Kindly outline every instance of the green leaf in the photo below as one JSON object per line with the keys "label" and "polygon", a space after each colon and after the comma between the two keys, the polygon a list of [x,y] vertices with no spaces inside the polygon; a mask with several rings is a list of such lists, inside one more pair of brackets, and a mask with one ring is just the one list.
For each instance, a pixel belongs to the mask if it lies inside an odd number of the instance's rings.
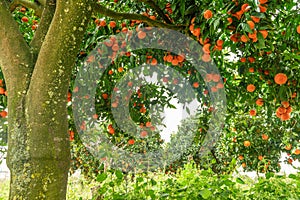
{"label": "green leaf", "polygon": [[289,174],[288,178],[295,179],[297,179],[297,176],[294,174]]}
{"label": "green leaf", "polygon": [[99,182],[103,182],[107,177],[107,174],[105,173],[100,174],[98,175],[96,180]]}
{"label": "green leaf", "polygon": [[115,174],[118,179],[122,179],[123,177],[123,173],[119,170],[118,169],[115,173]]}
{"label": "green leaf", "polygon": [[267,173],[266,173],[265,177],[266,175],[266,179],[268,179],[272,177],[274,177],[275,174],[271,172]]}
{"label": "green leaf", "polygon": [[207,199],[211,196],[212,192],[211,191],[207,189],[202,189],[204,190],[200,191],[201,196],[205,199]]}
{"label": "green leaf", "polygon": [[242,179],[238,177],[237,179],[236,177],[236,182],[241,184],[245,184],[245,183]]}
{"label": "green leaf", "polygon": [[265,40],[260,32],[258,32],[257,36],[258,34],[258,46],[260,49],[265,48]]}
{"label": "green leaf", "polygon": [[185,11],[185,15],[187,15],[195,13],[197,10],[198,9],[197,6],[193,5],[189,6]]}
{"label": "green leaf", "polygon": [[241,23],[242,30],[246,32],[252,33],[252,31],[250,27],[247,23]]}
{"label": "green leaf", "polygon": [[183,18],[185,14],[185,1],[183,0],[181,0],[180,7],[180,12],[182,16]]}

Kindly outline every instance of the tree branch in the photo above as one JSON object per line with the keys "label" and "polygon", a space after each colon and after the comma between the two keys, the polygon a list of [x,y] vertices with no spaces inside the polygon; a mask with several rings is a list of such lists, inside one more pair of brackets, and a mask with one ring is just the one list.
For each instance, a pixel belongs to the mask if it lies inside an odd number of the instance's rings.
{"label": "tree branch", "polygon": [[53,18],[56,8],[56,0],[46,0],[46,2],[44,5],[44,10],[41,17],[41,20],[38,27],[30,44],[31,48],[32,46],[34,61],[37,59],[37,56],[43,43],[49,28]]}
{"label": "tree branch", "polygon": [[47,5],[46,4],[46,1],[48,0],[37,0],[37,2],[38,2],[43,6]]}
{"label": "tree branch", "polygon": [[[18,92],[17,88],[14,88],[14,85],[20,85],[22,82],[25,86],[25,75],[31,73],[33,64],[32,60],[32,56],[30,50],[30,48],[24,39],[22,35],[16,22],[9,11],[9,8],[5,1],[0,1],[0,39],[0,62],[1,68],[4,74],[5,78],[8,77],[6,81],[9,87],[11,87],[16,91],[10,91],[11,93]],[[21,78],[22,80],[17,79]]]}
{"label": "tree branch", "polygon": [[154,20],[151,19],[145,16],[138,14],[128,13],[124,13],[116,12],[107,8],[106,7],[99,4],[98,4],[94,7],[94,11],[104,15],[107,16],[111,17],[115,19],[121,20],[126,19],[133,20],[137,20],[142,21],[148,24],[148,25],[162,28],[166,28],[176,30],[182,30],[186,28],[188,26],[184,25],[172,25],[161,22]]}
{"label": "tree branch", "polygon": [[14,0],[10,5],[10,10],[11,12],[15,10],[18,5],[22,5],[23,6],[34,10],[35,12],[36,16],[40,17],[42,14],[43,9],[42,5],[38,4],[40,3],[33,2],[26,0]]}
{"label": "tree branch", "polygon": [[166,23],[171,24],[173,23],[170,20],[160,8],[154,1],[150,0],[139,0],[137,1],[142,2],[148,5],[154,9],[163,19]]}

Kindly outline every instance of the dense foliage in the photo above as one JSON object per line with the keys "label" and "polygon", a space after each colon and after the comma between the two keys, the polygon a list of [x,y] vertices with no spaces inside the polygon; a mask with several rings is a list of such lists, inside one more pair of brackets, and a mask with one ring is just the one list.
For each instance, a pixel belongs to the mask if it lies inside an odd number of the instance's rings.
{"label": "dense foliage", "polygon": [[[186,59],[185,55],[176,55],[170,52],[154,49],[144,49],[131,52],[126,52],[124,56],[118,58],[105,72],[98,83],[96,97],[96,110],[92,117],[101,127],[106,134],[108,139],[118,146],[130,151],[142,153],[161,147],[164,143],[159,134],[143,138],[135,137],[121,130],[115,122],[110,107],[118,107],[118,102],[111,102],[112,92],[116,90],[115,86],[121,78],[129,73],[138,65],[145,63],[155,66],[161,63],[177,70],[187,78],[193,87],[198,93],[198,99],[202,104],[204,109],[199,117],[199,127],[195,131],[194,144],[183,153],[180,159],[167,167],[166,171],[176,171],[177,167],[192,159],[202,168],[211,168],[216,172],[228,173],[241,164],[247,170],[255,170],[261,172],[276,171],[280,169],[279,159],[281,152],[287,152],[289,156],[285,161],[291,164],[295,160],[300,158],[300,141],[299,108],[297,104],[299,98],[300,76],[298,72],[300,59],[300,13],[299,2],[291,0],[283,1],[279,0],[269,1],[265,0],[255,1],[199,1],[195,0],[185,1],[166,1],[152,2],[161,9],[156,9],[145,1],[105,1],[107,7],[115,11],[142,14],[153,20],[172,23],[177,30],[193,38],[203,46],[202,61],[207,63],[214,62],[223,77],[214,77],[213,72],[206,77],[200,76]],[[106,41],[107,49],[113,52],[117,52],[122,44],[115,44],[112,35],[120,33],[126,33],[131,30],[137,30],[139,34],[139,39],[143,40],[144,36],[138,28],[150,26],[139,20],[126,19],[122,20],[116,20],[112,17],[99,14],[95,14],[90,24],[78,56],[77,64],[72,75],[72,81],[68,95],[70,138],[72,145],[73,162],[71,172],[79,168],[88,176],[93,177],[104,170],[104,156],[102,160],[95,159],[91,153],[83,146],[79,136],[80,132],[86,128],[84,122],[78,131],[75,127],[72,110],[72,94],[76,93],[78,88],[74,87],[74,83],[78,70],[82,67],[90,52],[101,42]],[[155,84],[149,84],[135,91],[131,97],[130,104],[130,116],[137,126],[155,130],[160,124],[161,120],[153,117],[150,112],[151,105],[158,104],[163,108],[173,108],[169,101],[177,95],[167,92],[166,88],[161,89]],[[225,89],[227,100],[226,122],[219,141],[209,155],[199,158],[198,155],[202,140],[208,129],[211,114],[214,108],[210,106],[209,96],[213,89],[208,90],[203,78],[208,82],[216,82],[215,90]],[[30,9],[19,7],[14,13],[15,18],[19,24],[25,38],[29,42],[38,26],[39,20]],[[6,104],[5,82],[1,73],[0,91],[1,99],[1,129],[5,132]],[[176,85],[178,80],[170,80],[162,75],[161,80],[172,85]],[[195,193],[190,191],[192,195],[210,196],[210,192],[203,188],[203,193]],[[227,180],[225,187],[235,187],[232,181]],[[178,133],[172,139],[185,132],[185,128],[179,129]],[[182,186],[179,177],[178,188]],[[237,191],[237,188],[230,188],[231,191]],[[150,100],[157,97],[155,101]],[[225,194],[221,192],[220,197]]]}

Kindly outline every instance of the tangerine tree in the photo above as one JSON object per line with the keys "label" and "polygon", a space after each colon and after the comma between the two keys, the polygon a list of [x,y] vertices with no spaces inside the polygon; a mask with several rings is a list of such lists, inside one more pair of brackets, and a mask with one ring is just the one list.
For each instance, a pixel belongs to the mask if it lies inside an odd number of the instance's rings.
{"label": "tangerine tree", "polygon": [[[160,121],[150,116],[151,104],[173,107],[169,102],[173,94],[152,84],[139,88],[130,96],[130,115],[133,120],[142,130],[139,137],[134,137],[120,129],[114,119],[111,109],[119,107],[119,102],[112,98],[113,91],[117,91],[116,83],[139,64],[147,63],[153,66],[163,63],[185,75],[193,89],[198,92],[198,99],[202,104],[203,113],[198,117],[199,125],[194,131],[193,145],[174,163],[170,168],[179,165],[185,160],[184,156],[191,155],[196,160],[212,114],[217,109],[211,105],[208,97],[215,92],[225,89],[227,96],[227,105],[226,122],[209,160],[216,171],[222,171],[238,161],[246,170],[273,171],[279,170],[278,162],[282,151],[288,152],[287,162],[292,163],[294,159],[299,159],[299,112],[297,106],[299,85],[298,81],[300,34],[299,3],[292,0],[284,1],[280,0],[238,1],[156,1],[149,0],[125,1],[108,1],[18,0],[13,1],[3,0],[0,4],[1,29],[0,34],[0,63],[3,76],[1,74],[1,117],[5,120],[8,112],[8,150],[7,163],[11,172],[10,199],[65,199],[68,173],[70,165],[70,139],[72,144],[73,170],[80,167],[89,173],[94,166],[92,173],[99,173],[103,168],[101,162],[94,158],[82,144],[78,134],[91,125],[83,121],[77,122],[81,125],[76,128],[71,110],[72,94],[80,93],[80,88],[74,87],[76,75],[85,62],[95,61],[93,57],[88,55],[100,41],[104,41],[106,48],[112,58],[123,47],[111,36],[118,33],[129,34],[136,28],[138,40],[147,40],[147,33],[140,28],[154,26],[179,31],[192,38],[203,46],[203,52],[199,58],[204,64],[214,62],[221,74],[211,71],[202,77],[188,61],[187,56],[155,49],[143,49],[133,52],[128,51],[112,63],[98,82],[94,110],[88,122],[101,121],[101,126],[108,139],[118,146],[134,152],[144,153],[160,147],[163,141],[158,133],[147,138],[149,130],[155,130]],[[159,78],[164,82],[175,87],[181,81],[162,74]],[[186,132],[183,125],[178,134]],[[128,81],[127,86],[132,88],[133,82]],[[207,87],[210,82],[212,87]]]}

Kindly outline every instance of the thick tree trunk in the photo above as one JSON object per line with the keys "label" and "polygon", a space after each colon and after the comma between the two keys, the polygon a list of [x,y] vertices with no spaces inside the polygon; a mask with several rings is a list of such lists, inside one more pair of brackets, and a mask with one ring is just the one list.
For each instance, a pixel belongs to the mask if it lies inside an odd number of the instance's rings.
{"label": "thick tree trunk", "polygon": [[[0,16],[1,20],[0,29],[0,51],[5,53],[0,54],[0,64],[3,71],[8,89],[9,134],[7,163],[11,173],[10,200],[20,199],[29,200],[37,199],[62,200],[66,198],[67,183],[70,158],[66,101],[69,81],[74,63],[92,11],[92,7],[95,1],[85,0],[72,1],[64,0],[57,0],[54,16],[48,30],[41,35],[42,42],[40,49],[38,43],[34,43],[32,49],[27,45],[19,31],[4,2],[0,2]],[[49,0],[49,8],[55,1]]]}

